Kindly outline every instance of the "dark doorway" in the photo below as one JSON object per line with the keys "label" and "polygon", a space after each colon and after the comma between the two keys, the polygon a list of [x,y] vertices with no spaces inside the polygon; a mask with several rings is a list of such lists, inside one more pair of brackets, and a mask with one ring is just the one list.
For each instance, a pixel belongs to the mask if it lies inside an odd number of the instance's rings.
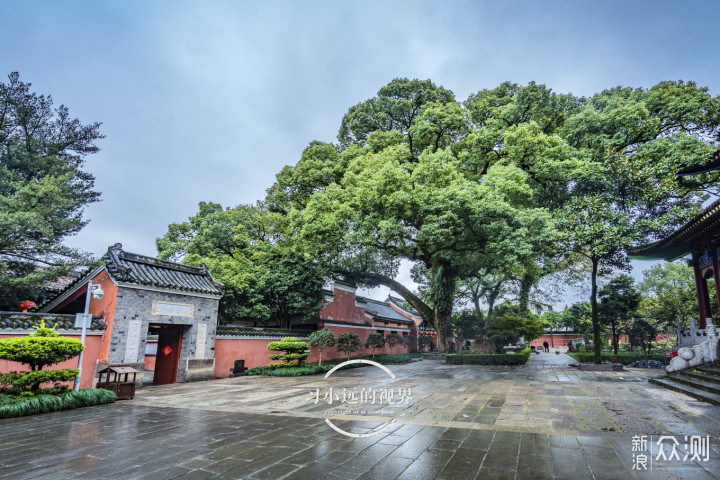
{"label": "dark doorway", "polygon": [[160,325],[157,348],[157,354],[153,379],[153,385],[162,385],[176,383],[178,365],[182,344],[182,339],[184,326],[172,325]]}

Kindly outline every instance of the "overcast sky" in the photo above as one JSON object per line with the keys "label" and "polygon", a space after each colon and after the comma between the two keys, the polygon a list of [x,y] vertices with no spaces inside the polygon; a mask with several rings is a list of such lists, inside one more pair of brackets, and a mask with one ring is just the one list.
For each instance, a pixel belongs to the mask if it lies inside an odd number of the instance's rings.
{"label": "overcast sky", "polygon": [[[193,1],[0,1],[0,76],[18,70],[23,81],[32,83],[35,93],[50,94],[84,122],[103,122],[101,152],[88,158],[86,168],[95,175],[103,201],[86,209],[90,224],[68,243],[99,256],[111,245],[120,241],[128,251],[155,255],[155,238],[164,234],[169,223],[184,221],[196,212],[199,201],[213,201],[227,206],[259,200],[284,165],[296,163],[304,147],[314,139],[334,142],[343,113],[351,106],[375,95],[378,89],[396,77],[428,79],[453,91],[458,100],[505,81],[544,83],[557,92],[590,95],[615,85],[649,87],[663,80],[693,80],[716,96],[720,91],[720,66],[717,35],[720,2],[714,1],[476,1]],[[648,262],[636,263],[636,277]]]}

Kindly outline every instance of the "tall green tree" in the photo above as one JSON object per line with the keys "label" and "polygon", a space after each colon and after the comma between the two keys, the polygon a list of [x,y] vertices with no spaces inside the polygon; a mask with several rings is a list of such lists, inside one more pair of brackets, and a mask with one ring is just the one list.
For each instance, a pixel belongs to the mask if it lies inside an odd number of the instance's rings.
{"label": "tall green tree", "polygon": [[287,234],[287,219],[284,215],[270,211],[262,204],[223,208],[218,204],[201,202],[197,213],[186,222],[169,225],[167,233],[156,241],[159,257],[184,262],[191,265],[206,264],[217,280],[225,284],[225,292],[220,304],[219,318],[221,322],[246,321],[261,325],[273,324],[288,328],[293,320],[310,321],[317,319],[322,305],[324,276],[318,265]]}
{"label": "tall green tree", "polygon": [[598,315],[601,324],[606,325],[610,327],[612,343],[615,355],[618,353],[619,336],[622,328],[626,323],[630,323],[637,315],[637,311],[640,304],[641,295],[635,286],[632,277],[625,275],[620,275],[611,279],[606,285],[602,287],[598,293],[600,301]]}
{"label": "tall green tree", "polygon": [[[538,244],[550,243],[553,236],[549,217],[543,209],[536,207],[528,173],[510,162],[493,165],[479,172],[470,168],[464,142],[471,125],[461,105],[454,100],[452,93],[427,81],[397,79],[381,89],[378,96],[350,109],[343,120],[339,136],[341,146],[352,156],[340,181],[318,189],[294,220],[304,241],[318,246],[315,254],[336,271],[370,285],[384,284],[398,292],[439,331],[439,348],[445,349],[448,322],[453,306],[458,281],[481,266],[532,255]],[[421,268],[427,279],[427,290],[418,296],[394,280],[400,260],[408,260]]]}
{"label": "tall green tree", "polygon": [[582,105],[568,117],[558,132],[585,166],[574,176],[556,216],[563,249],[586,258],[590,265],[591,303],[596,362],[600,361],[600,325],[598,319],[598,277],[609,274],[616,269],[629,269],[628,250],[631,246],[667,234],[699,211],[706,192],[717,193],[718,187],[711,175],[701,175],[691,179],[677,179],[675,173],[688,166],[706,163],[720,138],[720,100],[693,82],[661,82],[650,89],[617,88],[605,91],[582,101]]}
{"label": "tall green tree", "polygon": [[[660,334],[674,332],[679,323],[685,324],[690,318],[697,317],[697,299],[692,268],[688,267],[684,262],[670,262],[656,265],[644,273],[644,278],[639,288],[643,295],[640,306],[643,316],[659,327]],[[714,295],[714,289],[709,289],[710,293]],[[715,301],[710,305],[717,305]]]}
{"label": "tall green tree", "polygon": [[7,83],[0,83],[0,273],[0,309],[15,308],[21,299],[33,299],[38,303],[42,302],[45,285],[79,266],[87,265],[92,261],[85,253],[64,245],[65,239],[81,230],[88,222],[83,217],[84,207],[99,200],[100,193],[94,190],[94,177],[83,169],[86,157],[100,150],[95,143],[102,138],[99,123],[84,124],[69,115],[69,110],[63,105],[55,108],[51,97],[31,92],[31,84],[21,81],[18,73],[10,73]]}

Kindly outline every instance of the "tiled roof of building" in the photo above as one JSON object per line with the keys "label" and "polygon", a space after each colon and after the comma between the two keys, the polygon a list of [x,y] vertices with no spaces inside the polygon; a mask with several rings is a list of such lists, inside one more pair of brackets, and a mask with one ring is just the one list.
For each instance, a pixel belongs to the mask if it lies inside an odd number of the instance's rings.
{"label": "tiled roof of building", "polygon": [[[68,314],[35,313],[15,312],[0,312],[0,329],[22,329],[26,330],[38,326],[43,319],[47,327],[56,327],[56,329],[74,329],[75,319],[75,315]],[[105,330],[106,326],[101,317],[94,316],[89,330],[101,331]]]}
{"label": "tiled roof of building", "polygon": [[397,307],[403,310],[409,314],[415,316],[420,316],[419,312],[415,308],[411,307],[408,308],[408,303],[404,299],[390,295],[389,294],[387,301],[389,303],[393,303]]}
{"label": "tiled roof of building", "polygon": [[108,249],[107,253],[101,259],[105,261],[107,270],[113,279],[117,281],[190,292],[221,295],[223,290],[223,285],[215,280],[212,275],[204,264],[199,267],[195,267],[132,253],[122,250],[122,245],[118,243]]}
{"label": "tiled roof of building", "polygon": [[685,176],[703,173],[720,169],[720,150],[718,150],[711,157],[706,164],[686,168],[675,174],[678,176]]}
{"label": "tiled roof of building", "polygon": [[403,316],[387,304],[387,303],[369,299],[362,297],[357,297],[358,305],[365,309],[366,313],[374,319],[391,321],[401,323],[415,323],[411,320]]}
{"label": "tiled roof of building", "polygon": [[632,248],[630,252],[631,258],[638,259],[658,259],[673,260],[690,252],[690,243],[697,238],[702,236],[713,230],[717,231],[720,226],[720,200],[717,200],[707,207],[701,213],[684,225],[666,237],[655,242]]}

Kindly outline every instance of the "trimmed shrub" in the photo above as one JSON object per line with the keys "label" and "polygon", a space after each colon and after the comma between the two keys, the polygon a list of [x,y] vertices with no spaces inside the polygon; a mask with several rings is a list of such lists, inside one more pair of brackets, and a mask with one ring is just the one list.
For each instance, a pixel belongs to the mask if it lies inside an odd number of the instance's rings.
{"label": "trimmed shrub", "polygon": [[516,354],[447,354],[445,357],[447,364],[460,365],[524,365],[529,359],[531,352],[531,348],[527,348]]}
{"label": "trimmed shrub", "polygon": [[375,350],[385,347],[386,341],[384,335],[380,333],[370,333],[366,341],[365,346],[367,348],[372,348],[372,352],[373,359],[375,356]]}
{"label": "trimmed shrub", "polygon": [[339,335],[337,342],[337,350],[347,354],[347,358],[349,361],[351,353],[352,353],[360,349],[362,345],[360,338],[356,333],[352,332],[346,332]]}
{"label": "trimmed shrub", "polygon": [[73,382],[80,371],[76,369],[62,369],[58,370],[43,370],[19,373],[15,372],[4,374],[0,374],[0,387],[8,388],[8,393],[17,394],[27,391],[38,391],[41,384],[54,382],[53,388],[60,392],[68,389],[58,382]]}
{"label": "trimmed shrub", "polygon": [[[299,366],[306,359],[309,354],[307,350],[307,343],[299,340],[295,337],[284,337],[281,341],[269,343],[267,348],[271,351],[284,351],[284,354],[269,354],[269,358],[273,360],[284,360],[285,362],[284,366]],[[295,360],[298,363],[292,364]]]}
{"label": "trimmed shrub", "polygon": [[23,337],[15,337],[0,340],[0,359],[13,361],[28,364],[33,371],[40,370],[45,366],[62,362],[79,355],[84,348],[83,344],[79,339],[69,338],[60,338],[53,328],[46,328],[43,320],[40,325],[33,334]]}
{"label": "trimmed shrub", "polygon": [[4,397],[0,396],[0,419],[17,417],[51,412],[76,408],[114,403],[117,399],[116,395],[111,391],[102,389],[84,389],[77,392],[73,391],[60,395],[47,395],[43,394],[34,396]]}
{"label": "trimmed shrub", "polygon": [[[326,373],[338,364],[343,362],[336,361],[321,365],[315,364],[304,364],[298,367],[289,367],[285,364],[273,364],[270,366],[263,366],[251,368],[247,372],[248,375],[285,376],[300,376]],[[412,362],[414,358],[419,358],[420,354],[387,354],[385,355],[377,355],[375,361],[382,364],[402,364]],[[342,367],[341,369],[354,368],[369,366],[360,362],[359,364],[353,364]],[[367,357],[357,357],[360,358],[369,358]]]}
{"label": "trimmed shrub", "polygon": [[312,348],[317,348],[319,355],[319,365],[322,365],[322,360],[323,350],[330,347],[334,346],[336,342],[335,338],[332,332],[326,328],[322,330],[318,330],[314,332],[309,336],[309,340],[308,345]]}

